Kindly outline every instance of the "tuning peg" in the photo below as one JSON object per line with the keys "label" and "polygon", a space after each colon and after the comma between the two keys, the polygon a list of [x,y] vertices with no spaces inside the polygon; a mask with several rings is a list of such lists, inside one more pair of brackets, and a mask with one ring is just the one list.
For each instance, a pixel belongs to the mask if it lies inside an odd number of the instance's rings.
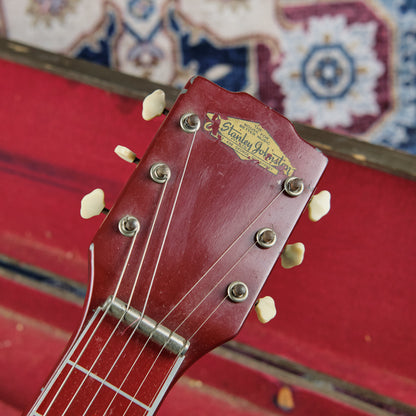
{"label": "tuning peg", "polygon": [[329,212],[330,208],[330,204],[331,196],[328,191],[324,190],[317,194],[312,197],[308,207],[309,211],[309,219],[314,222],[318,221]]}
{"label": "tuning peg", "polygon": [[268,322],[276,316],[276,312],[275,303],[272,297],[268,296],[263,297],[265,298],[261,298],[256,302],[255,309],[258,318],[261,323],[266,323]]}
{"label": "tuning peg", "polygon": [[139,163],[140,159],[138,159],[135,153],[126,147],[119,145],[118,144],[114,150],[117,156],[118,156],[122,159],[130,163]]}
{"label": "tuning peg", "polygon": [[109,211],[105,208],[104,195],[104,190],[97,188],[83,197],[81,201],[81,206],[80,213],[82,218],[87,219],[98,215],[103,212],[106,213]]}
{"label": "tuning peg", "polygon": [[163,90],[159,89],[150,94],[151,95],[146,96],[143,102],[142,115],[143,119],[147,121],[152,119],[164,113],[166,114],[167,110],[165,108],[166,103],[165,98],[165,94]]}
{"label": "tuning peg", "polygon": [[304,256],[305,248],[304,244],[300,242],[296,243],[287,245],[284,249],[281,256],[281,263],[282,267],[288,269],[296,266],[301,264],[303,260]]}

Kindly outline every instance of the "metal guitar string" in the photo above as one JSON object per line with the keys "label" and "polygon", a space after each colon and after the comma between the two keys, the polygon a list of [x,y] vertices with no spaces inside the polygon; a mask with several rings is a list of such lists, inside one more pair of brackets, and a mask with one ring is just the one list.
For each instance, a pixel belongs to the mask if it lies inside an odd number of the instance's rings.
{"label": "metal guitar string", "polygon": [[[112,304],[108,304],[96,326],[90,335],[89,338],[76,359],[74,364],[69,371],[55,394],[44,413],[44,416],[46,416],[56,399],[58,397],[67,381],[74,370],[80,359],[105,317],[111,305]],[[114,292],[114,297],[116,297],[126,270],[129,261],[132,253],[133,249],[138,233],[135,233],[130,246],[126,260],[119,279]]]}
{"label": "metal guitar string", "polygon": [[[179,305],[207,275],[231,249],[236,243],[247,231],[261,216],[278,198],[283,193],[283,189],[267,204],[249,224],[238,236],[234,241],[214,263],[209,268],[201,277],[176,304],[171,310],[159,323],[160,324],[166,320],[167,318]],[[231,268],[210,291],[194,308],[178,326],[172,332],[176,332],[183,324],[198,308],[212,292],[236,266],[246,255],[255,244],[254,242]],[[148,340],[140,352],[138,356],[120,385],[119,390],[122,388],[130,373],[136,364],[140,355],[147,344]],[[177,357],[162,382],[152,400],[153,401],[162,387],[169,373],[176,363],[178,357]],[[159,356],[169,341],[169,338],[162,347],[151,368],[153,368]],[[192,338],[202,327],[212,315],[212,312],[209,316],[191,337]],[[135,398],[138,393],[145,380],[143,380],[143,381],[134,395]],[[145,377],[146,378],[150,374],[149,370]],[[218,309],[219,305],[214,311],[214,312]],[[113,401],[115,399],[115,395],[112,400]],[[130,402],[129,407],[132,406]],[[148,337],[151,338],[152,334]],[[107,412],[108,408],[104,414]]]}
{"label": "metal guitar string", "polygon": [[[57,393],[56,393],[47,410],[48,411],[65,384],[71,374],[78,363],[81,357],[90,343],[93,337],[103,321],[109,310],[111,303],[109,303],[103,313],[95,328],[89,337],[74,363],[60,387]],[[104,346],[103,346],[95,360],[75,392],[62,414],[64,416],[88,377],[103,352],[111,339],[113,335],[122,321],[127,310],[120,318],[117,324],[108,338]],[[116,298],[130,260],[131,256],[138,234],[136,231],[129,248],[128,254],[114,292],[113,298]],[[143,256],[144,257],[146,253],[160,208],[165,192],[166,186],[166,182],[165,182],[159,199],[157,208],[149,235],[146,244]]]}
{"label": "metal guitar string", "polygon": [[[177,331],[188,319],[202,304],[210,295],[225,279],[232,271],[245,257],[256,244],[257,243],[253,243],[239,258],[232,266],[224,275],[211,289],[202,299],[191,311],[174,330],[173,332],[177,332]],[[190,341],[190,338],[187,340]]]}
{"label": "metal guitar string", "polygon": [[[159,255],[156,267],[152,277],[151,284],[148,291],[142,314],[143,315],[148,302],[151,290],[157,270],[168,232],[176,205],[188,162],[196,134],[194,134],[191,147],[186,162],[185,168],[182,175],[179,187],[170,216],[168,225]],[[207,274],[227,253],[243,234],[247,230],[244,230],[237,239],[210,268],[201,278],[185,295],[167,315],[163,318],[162,322],[167,318]],[[136,233],[130,247],[129,253],[115,291],[114,298],[117,294],[125,273],[137,235]],[[83,349],[76,360],[79,360],[108,311],[110,305],[108,305],[100,320]],[[144,256],[143,256],[129,301],[130,306],[131,301],[137,282],[143,262]],[[70,374],[68,374],[52,401],[47,410],[48,411],[65,383]],[[108,339],[99,356],[97,357],[88,373],[90,373],[110,339]],[[272,201],[256,218],[253,222],[269,207],[280,194],[279,193]],[[112,336],[123,318],[122,317],[110,337]],[[75,395],[65,410],[64,415],[75,397]],[[72,372],[73,368],[69,371]],[[136,330],[137,326],[136,327],[133,332]],[[150,235],[148,241],[149,243]],[[151,333],[149,339],[152,335]],[[78,392],[80,388],[76,391]]]}
{"label": "metal guitar string", "polygon": [[[174,361],[166,373],[164,378],[160,384],[156,392],[150,402],[150,408],[154,403],[159,393],[166,381],[170,373],[175,366],[178,359],[179,359],[179,355],[177,355]],[[226,300],[228,296],[225,296],[219,304],[208,316],[198,328],[191,336],[189,339],[190,341],[202,327],[212,316]],[[135,398],[138,393],[138,391],[137,390],[134,396]],[[125,414],[128,409],[127,408],[122,416]],[[105,416],[105,412],[104,415],[102,416]]]}
{"label": "metal guitar string", "polygon": [[[166,240],[170,227],[174,212],[175,212],[176,205],[182,186],[182,185],[186,172],[195,141],[197,131],[195,131],[193,135],[190,147],[187,156],[180,180],[172,208],[170,214],[168,222],[161,246],[151,280],[151,281],[142,310],[142,316],[144,315],[152,288],[162,254]],[[130,299],[132,298],[133,294],[132,292]]]}
{"label": "metal guitar string", "polygon": [[[243,259],[256,244],[254,242],[244,253],[238,260],[217,283],[213,287],[206,295],[192,310],[182,321],[174,330],[173,332],[177,332],[178,330],[186,321],[201,305],[209,296],[224,280],[231,272]],[[215,309],[211,313],[191,336],[188,340],[189,342],[196,334],[222,304],[228,296],[228,294]],[[175,360],[159,387],[156,393],[151,400],[151,404],[153,403],[163,385],[166,378],[176,362]],[[169,341],[169,338],[164,344],[160,353],[164,349]],[[138,393],[140,388],[139,388],[134,396],[135,398]]]}
{"label": "metal guitar string", "polygon": [[[112,337],[118,328],[129,308],[137,283],[147,250],[153,230],[159,211],[168,180],[164,182],[162,194],[159,200],[159,204],[157,210],[147,242],[136,276],[126,310],[111,333],[106,342],[95,359],[81,383],[62,414],[64,416],[67,411],[98,361]],[[142,309],[141,315],[133,332],[139,325],[145,314],[145,311],[159,263],[171,222],[175,209],[189,161],[190,156],[195,142],[196,132],[195,132],[192,139],[180,180],[166,229],[153,274],[144,305]],[[111,302],[107,307],[96,328],[100,325],[103,320],[111,305]],[[76,362],[77,363],[93,337],[91,335]],[[104,384],[101,384],[98,390],[90,402],[84,413],[88,410],[102,386]],[[124,273],[129,261],[129,256],[125,262]],[[117,288],[117,292],[120,285],[123,276],[121,276]],[[138,234],[137,231],[134,236],[134,241]],[[131,254],[133,243],[132,244],[129,254]],[[109,372],[104,380],[106,382]],[[112,296],[115,298],[116,294]],[[150,341],[151,336],[150,334],[149,339]],[[127,345],[126,342],[124,349]]]}
{"label": "metal guitar string", "polygon": [[[229,274],[241,261],[248,253],[255,244],[254,242],[244,253],[238,260],[216,284],[192,310],[173,331],[175,333],[209,296],[223,281]],[[120,391],[130,374],[133,369],[136,365],[143,351],[151,338],[153,333],[151,333],[142,348],[123,380],[117,391]],[[136,397],[151,371],[170,339],[170,336],[161,348],[158,354],[153,363],[133,397]],[[126,342],[126,344],[130,341],[134,333],[134,330]],[[116,392],[110,404],[113,402],[118,392]],[[121,354],[121,352],[116,359],[116,361],[113,366],[113,367],[118,360]],[[163,385],[163,381],[157,390],[159,391]],[[169,373],[169,371],[165,376],[165,380]],[[204,323],[208,320],[206,319]],[[108,372],[107,376],[110,374]],[[152,402],[154,399],[152,397]],[[107,407],[106,411],[109,409]],[[174,364],[176,363],[176,359]]]}
{"label": "metal guitar string", "polygon": [[[170,373],[172,372],[180,356],[178,354],[175,358],[175,359],[171,365],[167,370],[162,381],[161,381],[157,390],[150,401],[149,407],[152,407],[163,386],[168,378]],[[136,397],[137,393],[136,391],[136,395],[133,397]],[[105,416],[105,415],[106,414],[102,415]]]}
{"label": "metal guitar string", "polygon": [[[86,343],[76,359],[74,364],[71,368],[52,399],[49,405],[44,414],[46,416],[51,407],[62,390],[65,384],[69,378],[78,362],[88,346],[103,321],[109,310],[111,303],[109,303],[103,313],[101,317],[93,331],[90,335]],[[131,244],[119,278],[112,298],[116,298],[122,282],[134,248],[138,233],[136,232],[133,237]],[[149,243],[160,208],[164,195],[166,187],[166,182],[163,187],[161,195],[159,198],[157,209],[147,241],[143,257],[146,253]],[[122,320],[124,315],[120,318],[120,323]]]}
{"label": "metal guitar string", "polygon": [[278,198],[283,192],[282,189],[272,200],[267,206],[260,211],[260,212],[249,224],[236,238],[230,245],[221,255],[207,270],[198,280],[183,296],[169,312],[158,324],[162,324],[174,311],[184,300],[209,273],[224,257],[243,236],[247,231],[264,213]]}
{"label": "metal guitar string", "polygon": [[[279,197],[283,193],[282,189],[260,212],[249,224],[226,250],[191,288],[179,301],[173,308],[160,322],[160,324],[166,319],[193,290],[234,245],[247,231],[261,216]],[[231,268],[227,272],[208,293],[193,309],[177,327],[172,332],[176,332],[184,323],[199,307],[208,297],[212,292],[225,278],[257,243],[253,243]],[[228,298],[228,294],[208,316],[191,336],[188,340],[189,342],[199,331],[224,302]],[[179,355],[178,355],[166,374],[149,404],[152,405],[164,384],[165,381],[175,365]],[[162,347],[145,377],[133,397],[136,397],[140,390],[146,378],[147,378],[163,350],[166,346],[169,340],[169,338]],[[132,403],[131,401],[123,414],[123,416],[130,407]],[[126,380],[128,375],[127,375],[123,381],[120,390]],[[130,373],[137,360],[136,359],[128,374]]]}
{"label": "metal guitar string", "polygon": [[[167,184],[167,180],[163,186],[162,192],[159,198],[158,204],[156,210],[155,215],[152,222],[151,227],[146,243],[143,253],[135,279],[132,290],[134,291],[136,286],[139,279],[140,273],[150,242],[156,222],[164,196]],[[130,296],[129,302],[124,313],[120,318],[105,344],[102,348],[95,360],[91,366],[78,389],[73,397],[73,399],[82,386],[94,367],[107,345],[123,320],[126,313],[127,313],[131,300],[132,296]],[[106,375],[103,381],[106,381],[108,376],[111,372],[118,360],[121,355],[127,346],[130,339],[141,322],[144,314],[142,313],[136,324],[134,329],[119,355]],[[82,416],[84,416],[92,404],[96,396],[97,396],[103,385],[101,383],[98,389],[85,410]],[[128,258],[123,268],[123,273],[125,269],[128,262]],[[136,231],[135,236],[138,234]],[[90,338],[87,343],[89,343]]]}
{"label": "metal guitar string", "polygon": [[[208,269],[188,291],[176,304],[170,311],[159,323],[160,326],[168,317],[182,302],[196,287],[233,247],[247,231],[279,197],[283,193],[283,189],[266,205],[248,225],[237,237],[229,247],[224,252]],[[183,324],[198,308],[212,292],[225,278],[244,257],[255,244],[254,242],[239,259],[221,279],[188,315],[172,332],[176,332]],[[137,362],[152,336],[153,331],[149,336],[128,372],[117,390],[120,391]],[[152,368],[168,342],[170,338],[168,338],[152,365]],[[103,415],[105,415],[117,395],[117,392],[116,392]],[[137,323],[134,329],[126,343],[127,344],[131,339],[137,327]],[[138,393],[145,380],[144,379],[136,392],[134,398]],[[172,370],[177,360],[177,358],[170,368]],[[159,392],[163,385],[163,381],[158,390]],[[164,379],[166,379],[169,373],[168,371]],[[207,320],[206,320],[197,331],[199,331],[202,326]],[[145,378],[150,374],[149,370]],[[117,362],[119,357],[118,356],[116,360]],[[195,332],[192,337],[197,333]]]}
{"label": "metal guitar string", "polygon": [[[114,361],[111,367],[108,371],[103,379],[104,382],[107,381],[108,377],[118,362],[120,358],[140,324],[141,320],[138,320],[133,329],[129,337],[125,343],[122,349]],[[101,389],[104,384],[102,382],[90,402],[88,406],[85,410],[82,416],[84,416],[90,407],[93,403],[96,397],[99,393]],[[116,390],[116,391],[111,401],[105,411],[103,415],[104,416],[113,402],[115,398],[119,393],[123,384]],[[151,336],[149,336],[139,353],[138,358],[140,356],[151,339]],[[127,373],[130,374],[130,371]]]}
{"label": "metal guitar string", "polygon": [[[190,341],[196,334],[206,323],[210,319],[226,300],[229,296],[225,296],[222,300],[211,312],[191,336],[188,340]],[[137,389],[133,396],[135,399],[138,394],[145,381],[146,380],[157,361],[164,349],[166,344],[166,342],[162,347],[159,352],[145,376],[145,377],[140,385]],[[178,355],[169,370],[166,374],[156,393],[151,400],[151,404],[153,403],[164,383],[169,373],[174,366],[176,362],[180,355]],[[121,416],[125,416],[126,412],[128,411],[133,402],[130,402],[125,410]]]}
{"label": "metal guitar string", "polygon": [[[147,252],[156,222],[156,221],[158,217],[161,205],[165,192],[165,191],[167,187],[168,181],[167,179],[163,186],[162,194],[159,200],[155,215],[152,223],[151,228],[148,239],[147,239],[142,258],[138,269],[136,275],[134,283],[131,292],[128,302],[127,301],[126,311],[129,309],[132,299],[134,291],[135,291],[139,278],[140,274]],[[143,318],[144,312],[144,311],[143,311],[142,316]]]}
{"label": "metal guitar string", "polygon": [[[135,360],[135,361],[130,368],[120,385],[115,392],[112,399],[109,403],[103,415],[105,416],[110,407],[117,396],[121,391],[123,385],[127,379],[137,361],[145,349],[147,345],[151,340],[152,334],[150,334]],[[104,381],[106,381],[111,372],[117,363],[119,359],[135,333],[140,323],[141,322],[137,322],[134,327],[132,331],[123,348],[115,360],[112,366],[105,376]],[[92,402],[96,397],[94,396],[89,406],[90,406]]]}

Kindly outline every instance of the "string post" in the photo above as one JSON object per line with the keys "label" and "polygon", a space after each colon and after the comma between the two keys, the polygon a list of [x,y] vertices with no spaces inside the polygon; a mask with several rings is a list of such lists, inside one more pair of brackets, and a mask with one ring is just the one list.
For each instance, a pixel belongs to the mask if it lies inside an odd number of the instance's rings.
{"label": "string post", "polygon": [[138,220],[133,216],[127,215],[120,219],[120,220],[118,224],[119,231],[125,236],[131,237],[135,235],[139,230],[140,228],[140,224]]}
{"label": "string post", "polygon": [[244,283],[239,281],[235,281],[235,282],[230,283],[227,289],[227,292],[228,296],[232,301],[237,303],[245,301],[247,299],[249,291],[247,285]]}
{"label": "string post", "polygon": [[261,228],[256,234],[256,241],[259,246],[263,248],[269,248],[275,245],[277,238],[276,232],[273,229],[269,228]]}
{"label": "string post", "polygon": [[171,175],[171,171],[169,167],[169,166],[164,163],[157,163],[153,164],[150,170],[150,175],[152,180],[156,182],[161,184],[166,182],[170,179]]}
{"label": "string post", "polygon": [[301,178],[295,177],[290,177],[285,180],[284,185],[284,189],[286,193],[290,196],[294,197],[298,196],[303,192],[304,188],[304,182]]}
{"label": "string post", "polygon": [[197,114],[193,113],[187,113],[183,115],[182,116],[180,120],[180,125],[183,131],[190,133],[193,133],[199,130],[201,122]]}

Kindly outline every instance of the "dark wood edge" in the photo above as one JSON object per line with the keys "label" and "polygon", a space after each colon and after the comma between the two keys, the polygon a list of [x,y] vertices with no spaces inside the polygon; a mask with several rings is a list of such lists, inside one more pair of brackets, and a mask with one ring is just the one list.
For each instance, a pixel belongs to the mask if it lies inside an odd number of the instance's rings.
{"label": "dark wood edge", "polygon": [[44,293],[51,295],[61,300],[81,306],[84,304],[84,299],[86,295],[87,287],[83,284],[56,274],[16,260],[2,254],[0,254],[0,277],[32,288]]}
{"label": "dark wood edge", "polygon": [[179,92],[176,88],[156,83],[140,78],[118,72],[103,66],[79,59],[71,58],[15,42],[4,38],[0,38],[0,58],[42,70],[76,81],[83,83],[111,92],[141,100],[151,92],[158,88],[164,89],[166,95],[167,105],[171,106],[176,99]]}
{"label": "dark wood edge", "polygon": [[294,122],[295,128],[300,136],[306,141],[322,150],[326,155],[331,156],[361,165],[370,167],[392,174],[414,180],[416,180],[416,156],[414,155],[359,140],[355,138],[320,129]]}
{"label": "dark wood edge", "polygon": [[416,408],[407,404],[386,396],[377,393],[371,390],[326,374],[317,371],[286,358],[265,352],[245,344],[235,341],[231,341],[216,349],[213,353],[242,365],[275,377],[285,384],[299,387],[322,395],[367,413],[381,416],[396,415],[416,416]]}
{"label": "dark wood edge", "polygon": [[[176,99],[179,90],[173,87],[156,83],[112,70],[105,67],[81,60],[67,57],[25,45],[2,38],[0,38],[0,58],[36,68],[115,93],[141,100],[152,91],[159,88],[163,89],[166,94],[167,106],[170,107]],[[296,129],[302,138],[321,150],[327,155],[384,171],[392,174],[410,179],[416,180],[416,156],[384,147],[361,141],[354,138],[324,130],[317,129],[300,123],[294,123]]]}

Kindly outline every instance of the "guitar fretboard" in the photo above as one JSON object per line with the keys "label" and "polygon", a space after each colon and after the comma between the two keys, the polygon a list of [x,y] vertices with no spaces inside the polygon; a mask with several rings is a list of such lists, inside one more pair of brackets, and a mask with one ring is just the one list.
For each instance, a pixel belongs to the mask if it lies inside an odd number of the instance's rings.
{"label": "guitar fretboard", "polygon": [[153,415],[182,363],[185,356],[176,356],[136,331],[135,326],[125,327],[120,321],[108,314],[104,308],[98,308],[57,369],[29,414],[31,416],[81,416],[117,414],[123,416]]}

